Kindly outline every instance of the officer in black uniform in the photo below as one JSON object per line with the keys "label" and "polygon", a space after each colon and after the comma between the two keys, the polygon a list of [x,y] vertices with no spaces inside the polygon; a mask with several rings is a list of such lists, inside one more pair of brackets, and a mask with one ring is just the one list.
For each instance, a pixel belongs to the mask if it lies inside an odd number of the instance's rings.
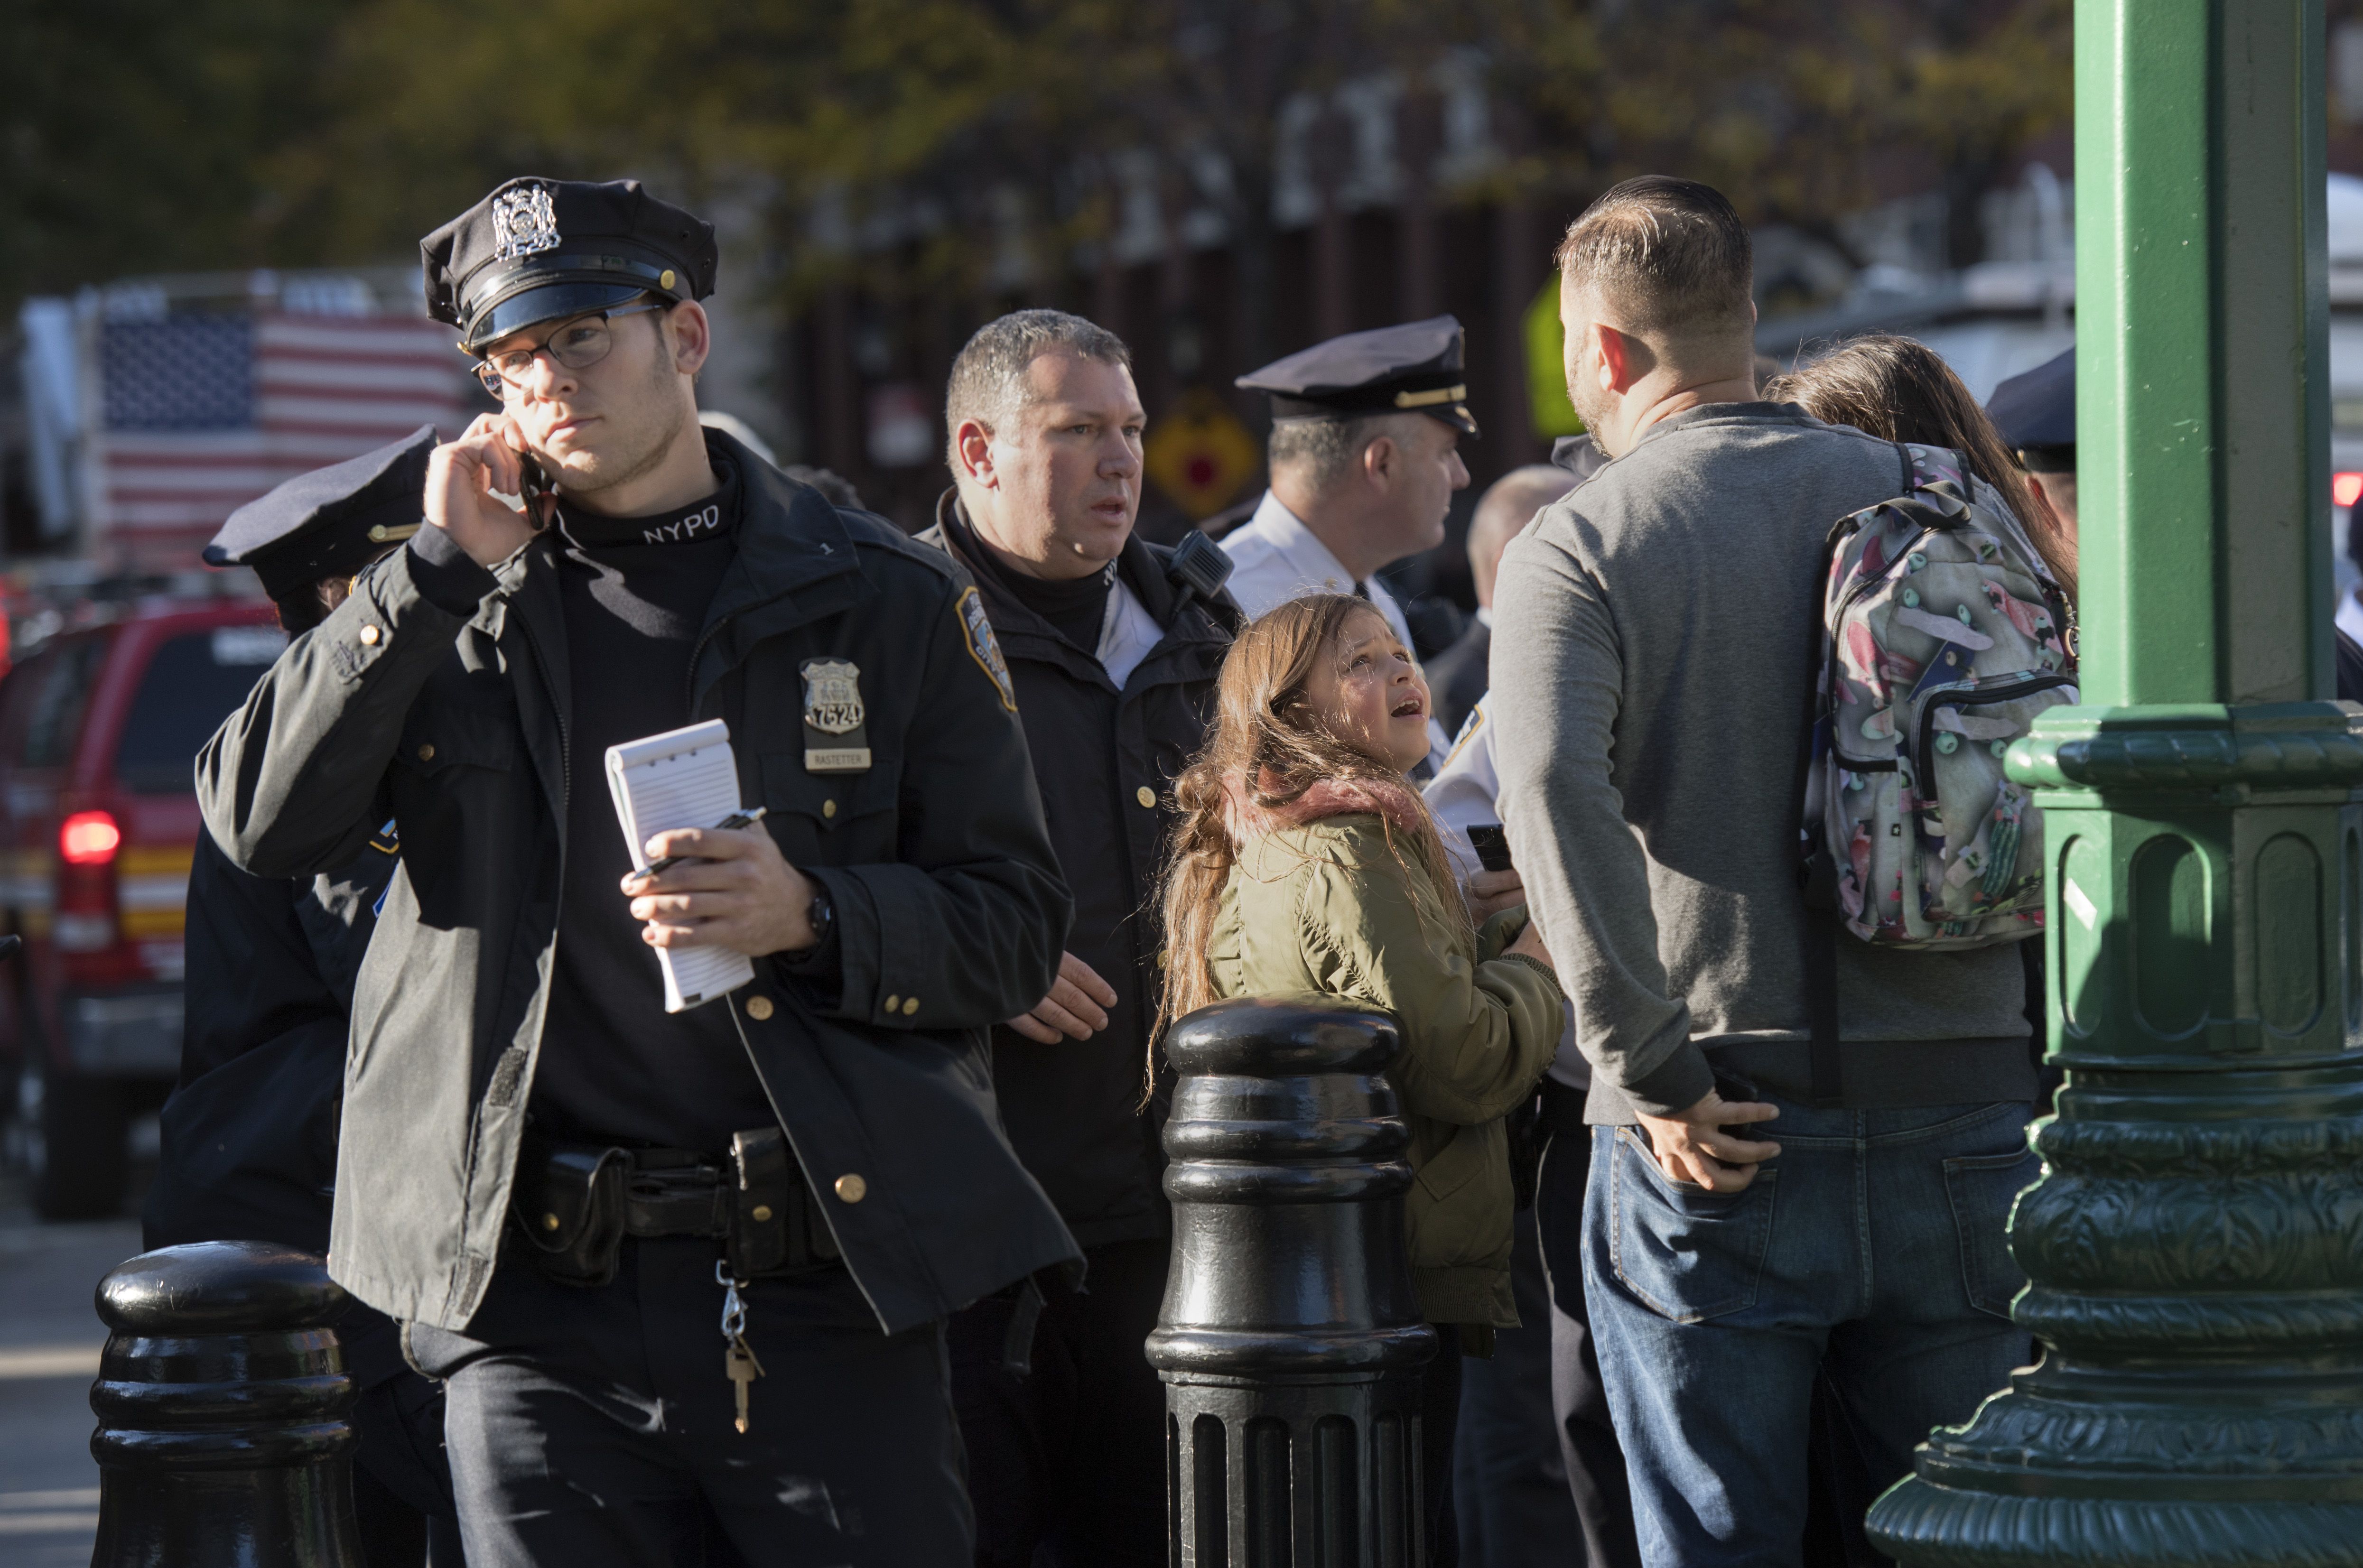
{"label": "officer in black uniform", "polygon": [[1241,615],[1222,586],[1229,558],[1201,535],[1170,550],[1137,537],[1143,414],[1122,341],[1082,318],[1041,309],[1014,313],[981,327],[953,364],[946,407],[955,480],[922,541],[944,549],[971,575],[1008,660],[1057,851],[1077,908],[1059,985],[993,1035],[994,1077],[1014,1145],[1055,1201],[1089,1260],[1083,1290],[1029,1283],[955,1314],[949,1332],[954,1384],[979,1518],[979,1568],[1031,1568],[1037,1563],[1159,1568],[1166,1562],[1164,1388],[1142,1352],[1162,1304],[1170,1250],[1170,1210],[1161,1188],[1163,1107],[1141,1105],[1163,943],[1152,905],[1171,825],[1170,784],[1202,745],[1215,703],[1215,683]]}
{"label": "officer in black uniform", "polygon": [[[305,879],[263,879],[237,869],[207,834],[199,834],[188,889],[184,1040],[179,1082],[162,1111],[160,1166],[144,1214],[144,1244],[150,1249],[196,1241],[259,1239],[325,1253],[328,1249],[337,1118],[353,985],[400,852],[393,823],[375,809],[365,845],[340,868]],[[234,512],[205,553],[211,566],[252,568],[290,634],[308,632],[345,598],[349,579],[416,532],[433,429],[426,426],[404,441],[291,480]],[[363,1390],[351,1418],[361,1438],[353,1485],[361,1541],[369,1568],[422,1563],[456,1564],[461,1556],[443,1445],[441,1389],[405,1365],[391,1320],[358,1305],[337,1326],[349,1365]]]}
{"label": "officer in black uniform", "polygon": [[[1049,990],[1070,921],[1004,665],[973,588],[949,558],[790,480],[695,415],[716,259],[711,226],[636,184],[513,180],[423,243],[428,297],[503,403],[431,458],[421,529],[279,661],[199,758],[206,823],[235,863],[261,877],[316,873],[364,847],[359,821],[383,790],[404,850],[354,995],[329,1267],[353,1293],[400,1320],[413,1364],[447,1383],[449,1447],[467,1552],[477,1563],[693,1563],[707,1550],[759,1564],[964,1564],[972,1537],[944,1359],[946,1314],[1016,1280],[1078,1263],[1078,1249],[1000,1130],[985,1032]],[[749,825],[667,831],[640,847],[669,868],[637,873],[601,774],[607,746],[713,718],[727,723]],[[748,955],[756,977],[724,999],[668,1013],[655,949],[709,946]]]}

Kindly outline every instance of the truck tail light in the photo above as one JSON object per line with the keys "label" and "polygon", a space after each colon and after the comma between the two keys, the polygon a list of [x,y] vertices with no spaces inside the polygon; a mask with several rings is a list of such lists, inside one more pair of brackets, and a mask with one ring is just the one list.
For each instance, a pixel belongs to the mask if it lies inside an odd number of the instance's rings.
{"label": "truck tail light", "polygon": [[2335,472],[2332,477],[2332,498],[2335,504],[2343,507],[2353,507],[2363,495],[2363,472]]}
{"label": "truck tail light", "polygon": [[[70,955],[99,955],[115,947],[118,940],[115,862],[124,838],[116,818],[105,810],[86,810],[69,814],[61,823],[52,936],[59,952]],[[91,963],[94,957],[70,958],[70,966]]]}
{"label": "truck tail light", "polygon": [[112,814],[102,810],[74,812],[64,820],[60,828],[60,856],[71,866],[103,866],[112,862],[122,841],[121,830]]}

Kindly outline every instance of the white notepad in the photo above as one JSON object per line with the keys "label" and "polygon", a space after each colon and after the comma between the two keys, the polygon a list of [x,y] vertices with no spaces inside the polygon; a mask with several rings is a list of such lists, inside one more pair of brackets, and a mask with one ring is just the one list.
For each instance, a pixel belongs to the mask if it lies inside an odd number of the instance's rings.
{"label": "white notepad", "polygon": [[[726,723],[715,720],[606,748],[605,771],[634,869],[645,869],[649,863],[644,845],[654,834],[680,828],[711,828],[741,810],[738,780]],[[722,996],[755,978],[749,957],[727,948],[701,947],[655,949],[664,979],[666,1011],[679,1012]]]}

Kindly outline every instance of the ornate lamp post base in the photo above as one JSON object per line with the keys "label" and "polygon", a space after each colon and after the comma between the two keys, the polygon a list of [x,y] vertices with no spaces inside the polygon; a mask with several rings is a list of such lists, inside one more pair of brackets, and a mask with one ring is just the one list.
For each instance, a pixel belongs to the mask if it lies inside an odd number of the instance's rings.
{"label": "ornate lamp post base", "polygon": [[2013,1315],[2046,1342],[2044,1357],[1959,1428],[1938,1430],[1869,1518],[1872,1538],[1904,1564],[2363,1565],[2363,712],[2318,699],[2333,690],[2323,0],[2076,0],[2077,416],[2084,702],[2044,714],[2007,760],[2045,813],[2050,1044],[2068,1083],[2036,1136],[2046,1175],[2016,1202],[2011,1246],[2030,1281]]}
{"label": "ornate lamp post base", "polygon": [[2348,1050],[2363,1002],[2363,718],[2330,702],[2269,706],[2056,710],[2012,754],[2012,775],[2039,786],[2055,883],[2049,951],[2056,1052],[2070,1079],[2037,1135],[2045,1178],[2020,1197],[2012,1221],[2012,1250],[2031,1279],[2013,1315],[2048,1348],[1966,1425],[1936,1432],[1908,1478],[1878,1501],[1868,1522],[1880,1548],[1912,1565],[2363,1564],[2363,1052]]}

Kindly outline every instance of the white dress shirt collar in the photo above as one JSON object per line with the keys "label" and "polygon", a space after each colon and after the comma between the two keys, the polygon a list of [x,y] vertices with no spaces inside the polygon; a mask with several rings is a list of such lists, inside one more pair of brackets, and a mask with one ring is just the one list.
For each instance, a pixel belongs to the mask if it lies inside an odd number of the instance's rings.
{"label": "white dress shirt collar", "polygon": [[1165,632],[1126,581],[1120,570],[1114,575],[1095,657],[1113,684],[1122,691],[1131,675],[1163,639]]}
{"label": "white dress shirt collar", "polygon": [[1289,567],[1309,582],[1335,586],[1333,591],[1353,593],[1357,580],[1307,525],[1277,499],[1276,493],[1268,489],[1248,525],[1259,533]]}

